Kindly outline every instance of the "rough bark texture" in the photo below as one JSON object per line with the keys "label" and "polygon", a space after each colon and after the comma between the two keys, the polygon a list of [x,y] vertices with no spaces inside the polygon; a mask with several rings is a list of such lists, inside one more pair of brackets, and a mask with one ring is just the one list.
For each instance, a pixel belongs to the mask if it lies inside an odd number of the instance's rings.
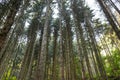
{"label": "rough bark texture", "polygon": [[46,59],[47,49],[47,45],[48,35],[47,37],[48,33],[49,22],[49,18],[51,14],[50,6],[50,2],[48,1],[47,0],[47,5],[46,18],[44,28],[43,36],[41,50],[40,57],[39,66],[39,70],[38,68],[39,72],[39,76],[38,80],[44,80],[45,76],[45,65]]}
{"label": "rough bark texture", "polygon": [[8,15],[4,24],[3,28],[1,29],[0,30],[0,52],[1,50],[4,46],[6,41],[7,36],[10,30],[12,25],[13,25],[14,21],[14,19],[19,8],[21,4],[22,0],[17,1],[19,0],[14,0],[11,5],[12,5],[12,6]]}

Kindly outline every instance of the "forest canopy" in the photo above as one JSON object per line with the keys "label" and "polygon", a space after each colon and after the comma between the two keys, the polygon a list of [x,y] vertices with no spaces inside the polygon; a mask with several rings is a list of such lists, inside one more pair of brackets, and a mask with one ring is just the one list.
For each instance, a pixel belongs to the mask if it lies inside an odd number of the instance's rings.
{"label": "forest canopy", "polygon": [[[94,0],[94,4],[89,6],[90,1],[93,1],[93,0],[0,0],[0,80],[120,80],[120,0]],[[96,13],[95,9],[100,9]],[[95,7],[93,10],[93,5]]]}

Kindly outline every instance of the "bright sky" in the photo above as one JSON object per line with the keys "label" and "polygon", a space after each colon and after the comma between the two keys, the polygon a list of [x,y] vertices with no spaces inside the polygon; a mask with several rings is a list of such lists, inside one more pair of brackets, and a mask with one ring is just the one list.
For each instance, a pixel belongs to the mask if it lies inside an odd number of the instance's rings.
{"label": "bright sky", "polygon": [[[98,2],[97,4],[95,0],[85,0],[85,2],[93,11],[94,9],[93,13],[95,16],[95,18],[101,18],[99,19],[104,20],[103,13],[102,14],[99,7],[98,6]],[[54,12],[53,18],[54,16],[54,18],[58,17],[57,14],[58,13],[58,9],[54,9],[53,13]],[[55,7],[54,6],[54,8],[55,8]]]}
{"label": "bright sky", "polygon": [[102,16],[104,16],[99,7],[98,8],[99,4],[95,1],[97,0],[85,0],[89,7],[93,10],[94,10],[93,13],[95,16],[95,18],[101,18],[99,19],[104,20],[104,17]]}
{"label": "bright sky", "polygon": [[[90,8],[94,10],[93,12],[95,16],[95,18],[101,18],[102,21],[104,18],[102,13],[100,13],[100,8],[98,8],[98,5],[95,0],[85,0],[85,1],[88,5]],[[54,10],[55,13],[53,17],[55,17],[56,19],[58,11],[59,10],[55,9]],[[1,3],[2,0],[0,0]],[[56,0],[54,0],[54,1],[55,1]]]}

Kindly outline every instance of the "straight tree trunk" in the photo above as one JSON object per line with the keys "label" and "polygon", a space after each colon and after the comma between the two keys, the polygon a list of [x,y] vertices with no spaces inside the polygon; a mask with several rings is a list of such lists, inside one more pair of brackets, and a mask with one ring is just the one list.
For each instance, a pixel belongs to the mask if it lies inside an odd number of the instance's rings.
{"label": "straight tree trunk", "polygon": [[38,46],[39,50],[40,51],[36,51],[38,52],[37,59],[37,64],[36,62],[37,65],[35,73],[35,79],[37,80],[39,77],[39,69],[38,71],[39,67],[40,56],[41,50],[41,48],[43,35],[44,30],[43,32],[43,27],[41,27],[41,32],[39,42],[39,48]]}
{"label": "straight tree trunk", "polygon": [[86,41],[84,38],[83,34],[83,30],[80,22],[82,21],[79,20],[79,16],[78,13],[73,9],[77,9],[77,6],[73,6],[76,5],[76,1],[74,0],[72,5],[73,17],[76,23],[75,24],[75,25],[79,31],[80,38],[81,42],[82,50],[84,54],[85,59],[88,71],[90,79],[91,80],[92,80],[93,76],[91,70],[91,68],[88,55],[89,55],[87,51],[86,44],[87,46]]}
{"label": "straight tree trunk", "polygon": [[112,18],[112,17],[107,8],[106,9],[106,5],[103,0],[96,0],[98,1],[100,5],[103,10],[103,11],[105,14],[108,20],[116,34],[119,39],[120,39],[120,31],[117,26],[113,19]]}
{"label": "straight tree trunk", "polygon": [[54,33],[53,46],[53,63],[52,74],[52,78],[53,80],[57,80],[56,71],[57,59],[57,42],[58,32],[57,28],[54,28]]}
{"label": "straight tree trunk", "polygon": [[33,50],[35,42],[37,34],[36,32],[38,28],[39,24],[38,20],[37,19],[35,15],[35,17],[32,21],[31,25],[29,27],[27,37],[28,35],[27,49],[25,53],[24,57],[21,68],[19,75],[18,80],[25,80],[25,78],[28,72],[29,64],[30,66],[30,60],[33,58],[30,58],[34,56],[32,56],[33,54],[32,55],[34,48]]}
{"label": "straight tree trunk", "polygon": [[34,59],[35,51],[34,53],[35,49],[34,51],[35,45],[35,44],[34,42],[33,49],[31,57],[30,62],[28,69],[28,71],[26,75],[26,79],[24,80],[30,80],[31,78],[32,72],[32,68]]}
{"label": "straight tree trunk", "polygon": [[6,40],[8,34],[11,29],[12,24],[13,26],[15,16],[16,16],[17,11],[18,11],[21,4],[22,0],[17,1],[19,0],[13,0],[12,2],[12,6],[10,10],[10,12],[7,17],[3,27],[4,28],[0,29],[0,52],[3,47],[4,47]]}
{"label": "straight tree trunk", "polygon": [[51,15],[50,2],[51,1],[47,0],[47,7],[46,14],[46,18],[44,26],[44,30],[43,35],[42,43],[40,55],[39,67],[38,71],[39,69],[39,76],[38,80],[44,80],[45,76],[45,64],[46,60],[47,48],[47,44],[48,34],[49,20],[49,19]]}
{"label": "straight tree trunk", "polygon": [[[9,45],[8,52],[5,52],[6,55],[4,57],[1,63],[0,63],[0,79],[2,79],[2,78],[7,68],[8,68],[8,64],[10,60],[12,55],[13,55],[14,47],[16,47],[17,46],[18,36],[14,39],[14,41],[10,42],[14,44],[11,44]],[[8,53],[9,52],[9,54]],[[14,42],[14,43],[13,43]]]}
{"label": "straight tree trunk", "polygon": [[86,27],[88,28],[89,35],[92,42],[93,50],[95,51],[95,55],[98,65],[98,66],[102,79],[106,79],[107,80],[107,78],[104,68],[103,64],[100,58],[102,56],[98,55],[99,53],[97,48],[96,47],[95,39],[93,31],[91,25],[90,21],[89,23],[90,19],[89,21],[88,11],[86,11],[85,14]]}
{"label": "straight tree trunk", "polygon": [[81,45],[79,41],[79,37],[78,34],[79,36],[77,28],[75,28],[76,36],[77,40],[78,52],[80,59],[81,69],[82,75],[81,76],[81,80],[85,80],[85,72],[83,60],[84,58],[82,50],[83,49],[79,46]]}

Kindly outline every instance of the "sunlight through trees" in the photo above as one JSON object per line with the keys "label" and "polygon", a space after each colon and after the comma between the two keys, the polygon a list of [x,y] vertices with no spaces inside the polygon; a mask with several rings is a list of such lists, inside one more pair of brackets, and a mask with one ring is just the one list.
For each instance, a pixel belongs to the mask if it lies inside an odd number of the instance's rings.
{"label": "sunlight through trees", "polygon": [[[0,80],[120,80],[120,11],[119,7],[120,3],[120,0],[94,0],[93,6],[99,9],[97,12],[92,8],[88,0],[0,0]],[[99,17],[98,14],[102,14]]]}

